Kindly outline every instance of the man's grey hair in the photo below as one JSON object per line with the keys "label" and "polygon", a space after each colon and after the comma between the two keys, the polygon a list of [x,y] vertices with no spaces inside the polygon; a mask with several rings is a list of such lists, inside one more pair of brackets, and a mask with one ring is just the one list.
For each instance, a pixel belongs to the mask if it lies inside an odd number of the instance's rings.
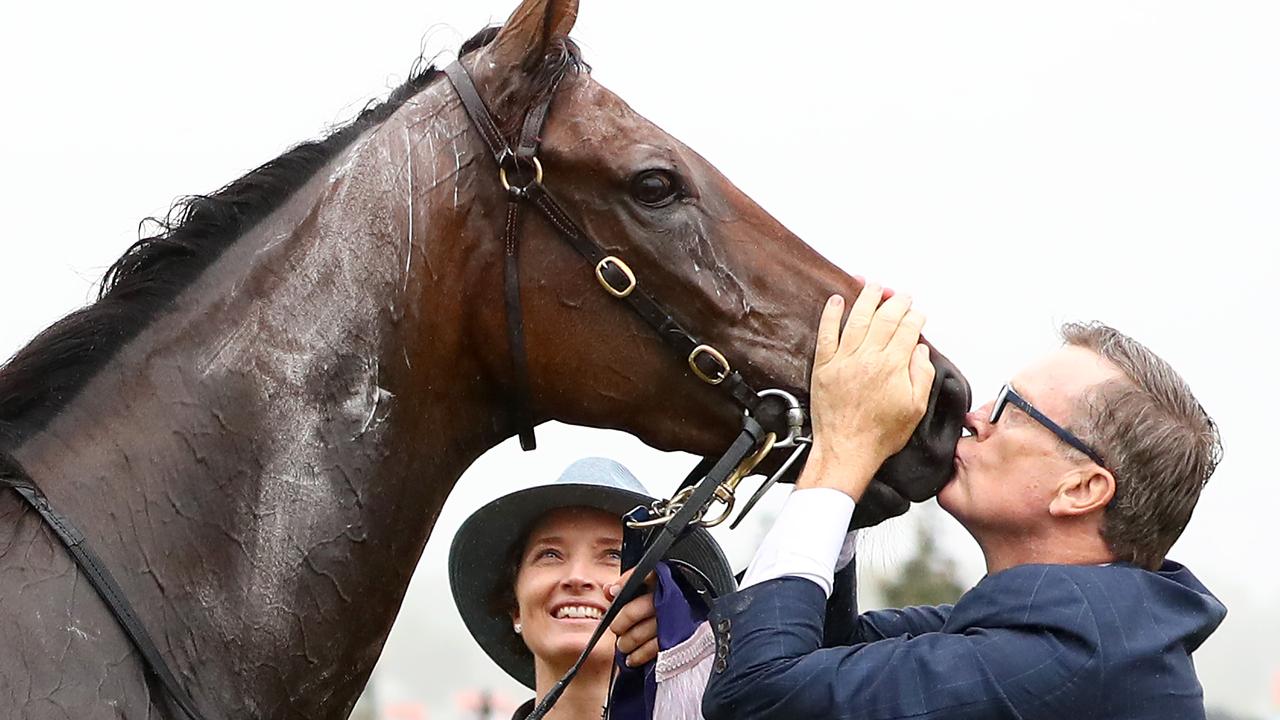
{"label": "man's grey hair", "polygon": [[1097,385],[1078,399],[1071,430],[1101,454],[1115,478],[1115,495],[1103,515],[1102,536],[1118,560],[1156,570],[1189,521],[1201,491],[1222,457],[1222,445],[1216,425],[1193,395],[1188,385],[1172,367],[1142,344],[1104,324],[1095,322],[1063,324],[1060,332],[1066,344],[1091,350],[1118,367],[1125,377]]}

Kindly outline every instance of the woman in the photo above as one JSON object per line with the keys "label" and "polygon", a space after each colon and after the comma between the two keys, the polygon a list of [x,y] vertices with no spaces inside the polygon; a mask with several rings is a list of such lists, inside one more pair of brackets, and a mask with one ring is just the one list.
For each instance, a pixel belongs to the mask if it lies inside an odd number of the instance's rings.
{"label": "woman", "polygon": [[[471,634],[491,658],[510,675],[535,691],[536,698],[517,710],[514,720],[524,720],[536,703],[576,661],[612,599],[609,589],[619,580],[622,533],[620,515],[653,501],[638,480],[621,464],[604,458],[587,458],[571,464],[556,482],[510,493],[481,507],[462,524],[450,548],[449,571],[454,600]],[[606,633],[548,718],[599,719],[607,697],[615,641],[612,633]],[[718,595],[735,589],[732,571],[718,545],[705,530],[697,529],[676,543],[669,555],[676,565],[687,564],[704,576]]]}

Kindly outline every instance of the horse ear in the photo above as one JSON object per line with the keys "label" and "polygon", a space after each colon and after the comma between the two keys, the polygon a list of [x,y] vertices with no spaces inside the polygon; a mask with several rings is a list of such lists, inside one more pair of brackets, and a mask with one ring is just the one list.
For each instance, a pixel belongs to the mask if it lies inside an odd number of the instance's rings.
{"label": "horse ear", "polygon": [[578,6],[577,0],[524,0],[506,22],[493,42],[492,58],[496,63],[512,68],[532,69],[540,63],[556,41],[567,37],[576,21]]}

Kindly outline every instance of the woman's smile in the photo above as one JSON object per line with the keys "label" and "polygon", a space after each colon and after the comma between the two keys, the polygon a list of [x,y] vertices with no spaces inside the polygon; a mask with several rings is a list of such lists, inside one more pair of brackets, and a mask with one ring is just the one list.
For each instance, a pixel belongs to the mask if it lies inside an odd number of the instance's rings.
{"label": "woman's smile", "polygon": [[605,612],[605,607],[579,599],[577,600],[560,603],[552,607],[549,613],[554,619],[563,621],[576,622],[586,621],[590,623],[597,623]]}

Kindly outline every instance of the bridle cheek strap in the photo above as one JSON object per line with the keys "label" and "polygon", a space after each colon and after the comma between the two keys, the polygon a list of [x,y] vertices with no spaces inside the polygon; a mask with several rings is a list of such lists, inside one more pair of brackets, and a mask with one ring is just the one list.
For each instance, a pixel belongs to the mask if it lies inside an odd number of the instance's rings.
{"label": "bridle cheek strap", "polygon": [[523,451],[532,451],[536,445],[526,345],[522,319],[523,315],[520,293],[519,268],[519,234],[521,219],[521,202],[512,195],[507,204],[503,244],[504,248],[504,302],[514,395],[513,412],[520,445]]}
{"label": "bridle cheek strap", "polygon": [[[522,201],[518,193],[509,192],[503,234],[504,269],[503,274],[504,305],[512,378],[513,414],[521,448],[527,452],[536,448],[533,414],[519,277],[519,245]],[[503,184],[511,188],[507,176],[509,164],[514,174],[517,165],[535,169],[540,177],[541,171],[536,155],[553,92],[549,92],[526,116],[515,153],[510,149],[492,117],[486,110],[483,115],[472,119],[489,149],[499,164]],[[455,61],[444,70],[466,106],[485,106],[465,70]]]}
{"label": "bridle cheek strap", "polygon": [[[504,238],[504,300],[516,399],[515,419],[521,450],[530,451],[536,448],[528,365],[520,290],[518,254],[519,250],[521,200],[517,193],[509,193]],[[533,107],[526,116],[515,153],[515,163],[529,165],[536,169],[535,181],[541,174],[541,167],[537,157],[537,151],[555,87],[540,102]]]}

